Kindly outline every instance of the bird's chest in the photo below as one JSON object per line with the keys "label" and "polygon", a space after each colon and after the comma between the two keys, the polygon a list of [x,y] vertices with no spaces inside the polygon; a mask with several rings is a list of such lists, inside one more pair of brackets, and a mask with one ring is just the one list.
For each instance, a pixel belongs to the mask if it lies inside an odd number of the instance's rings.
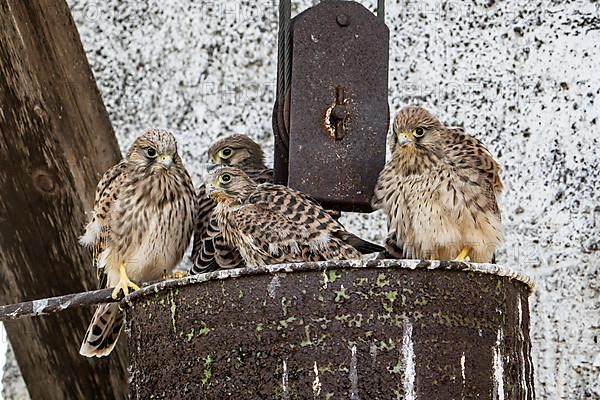
{"label": "bird's chest", "polygon": [[230,206],[219,203],[215,209],[215,213],[220,232],[227,242],[236,247],[239,251],[241,256],[249,267],[260,265],[264,263],[261,257],[252,237],[249,233],[245,232],[239,228],[235,222],[235,213],[243,213],[243,208],[240,206]]}
{"label": "bird's chest", "polygon": [[119,205],[120,211],[117,218],[114,222],[115,228],[113,237],[119,253],[127,265],[127,271],[133,279],[148,280],[158,279],[165,271],[169,273],[181,258],[191,234],[192,220],[191,207],[186,207],[184,199],[180,198],[169,201],[158,201],[140,196],[135,196],[129,201],[124,201]]}

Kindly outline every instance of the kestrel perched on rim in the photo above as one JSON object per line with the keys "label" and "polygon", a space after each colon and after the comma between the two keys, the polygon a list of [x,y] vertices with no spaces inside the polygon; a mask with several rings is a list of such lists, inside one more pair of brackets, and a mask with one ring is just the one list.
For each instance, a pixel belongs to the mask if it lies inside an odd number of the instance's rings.
{"label": "kestrel perched on rim", "polygon": [[[92,218],[80,240],[81,244],[93,248],[95,262],[101,287],[115,287],[111,295],[116,299],[121,291],[126,295],[132,290],[140,289],[133,281],[142,282],[157,280],[171,272],[183,256],[192,235],[194,210],[194,190],[192,182],[177,151],[176,140],[169,131],[153,129],[145,132],[135,140],[124,159],[105,173],[97,187]],[[88,357],[99,357],[107,355],[112,351],[120,333],[124,317],[117,303],[103,304],[98,307],[88,328],[79,353]]]}
{"label": "kestrel perched on rim", "polygon": [[206,181],[206,189],[209,196],[217,203],[214,212],[219,229],[226,241],[238,249],[247,266],[251,267],[288,262],[301,262],[352,259],[358,259],[364,254],[382,251],[383,248],[363,240],[348,231],[325,210],[305,195],[287,187],[268,183],[258,184],[236,167],[221,166],[213,169],[208,175]]}
{"label": "kestrel perched on rim", "polygon": [[389,231],[386,249],[391,256],[401,258],[470,260],[476,262],[490,262],[497,247],[503,238],[500,211],[496,200],[503,188],[499,175],[499,165],[479,140],[466,134],[462,128],[445,127],[424,108],[410,106],[402,109],[395,118],[391,143],[392,157],[380,174],[372,202],[373,206],[384,210],[388,215]]}
{"label": "kestrel perched on rim", "polygon": [[[197,191],[197,213],[194,232],[193,248],[191,258],[194,263],[189,273],[196,274],[213,270],[219,268],[233,268],[241,266],[243,262],[239,252],[233,247],[227,244],[221,235],[216,221],[213,217],[213,211],[215,204],[206,194],[205,186],[201,185]],[[248,136],[241,134],[235,134],[222,139],[214,143],[208,150],[208,162],[213,165],[230,165],[241,169],[253,180],[258,183],[273,182],[273,170],[266,167],[264,154],[261,147]]]}

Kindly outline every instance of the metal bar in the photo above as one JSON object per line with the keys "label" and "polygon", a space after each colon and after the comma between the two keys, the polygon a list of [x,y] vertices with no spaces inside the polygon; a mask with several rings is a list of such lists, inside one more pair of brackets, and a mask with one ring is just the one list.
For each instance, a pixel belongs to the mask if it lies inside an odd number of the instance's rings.
{"label": "metal bar", "polygon": [[385,0],[378,0],[377,15],[378,18],[384,21],[385,21]]}
{"label": "metal bar", "polygon": [[287,97],[289,93],[290,77],[290,58],[291,12],[291,0],[279,0],[279,7],[278,53],[277,86],[276,100],[274,106],[273,117],[274,149],[274,177],[275,183],[286,185],[288,180],[289,138],[286,126],[286,120],[287,116],[285,106]]}
{"label": "metal bar", "polygon": [[111,296],[112,288],[98,290],[66,295],[14,304],[0,306],[0,321],[5,321],[50,314],[78,307],[84,307],[120,301],[120,299],[115,300]]}
{"label": "metal bar", "polygon": [[279,19],[278,42],[278,58],[277,81],[277,100],[282,102],[285,90],[285,64],[284,60],[285,50],[285,42],[284,38],[285,34],[285,26],[291,14],[291,7],[290,0],[279,0]]}

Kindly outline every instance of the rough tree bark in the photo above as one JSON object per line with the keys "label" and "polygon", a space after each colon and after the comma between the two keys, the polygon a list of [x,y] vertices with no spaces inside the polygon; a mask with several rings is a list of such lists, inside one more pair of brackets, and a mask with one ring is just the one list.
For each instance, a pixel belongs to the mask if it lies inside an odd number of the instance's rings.
{"label": "rough tree bark", "polygon": [[[91,209],[95,187],[102,173],[120,158],[118,146],[69,10],[64,0],[42,0],[38,1],[0,0],[0,303],[11,303],[95,289],[96,281],[89,254],[76,242],[86,220],[85,211]],[[90,398],[99,399],[125,398],[126,389],[126,354],[122,346],[108,359],[92,360],[79,356],[78,349],[93,309],[75,309],[55,315],[8,322],[6,328],[32,399]]]}

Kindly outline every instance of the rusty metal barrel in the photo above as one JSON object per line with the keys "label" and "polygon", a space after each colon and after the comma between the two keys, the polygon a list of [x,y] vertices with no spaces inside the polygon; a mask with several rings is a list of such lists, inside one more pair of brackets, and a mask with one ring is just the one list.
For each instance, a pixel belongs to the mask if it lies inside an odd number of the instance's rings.
{"label": "rusty metal barrel", "polygon": [[497,265],[415,260],[373,260],[279,265],[255,269],[227,270],[158,283],[134,293],[125,300],[130,363],[130,397],[136,399],[368,399],[533,399],[534,395],[529,326],[528,298],[532,285],[529,278]]}

